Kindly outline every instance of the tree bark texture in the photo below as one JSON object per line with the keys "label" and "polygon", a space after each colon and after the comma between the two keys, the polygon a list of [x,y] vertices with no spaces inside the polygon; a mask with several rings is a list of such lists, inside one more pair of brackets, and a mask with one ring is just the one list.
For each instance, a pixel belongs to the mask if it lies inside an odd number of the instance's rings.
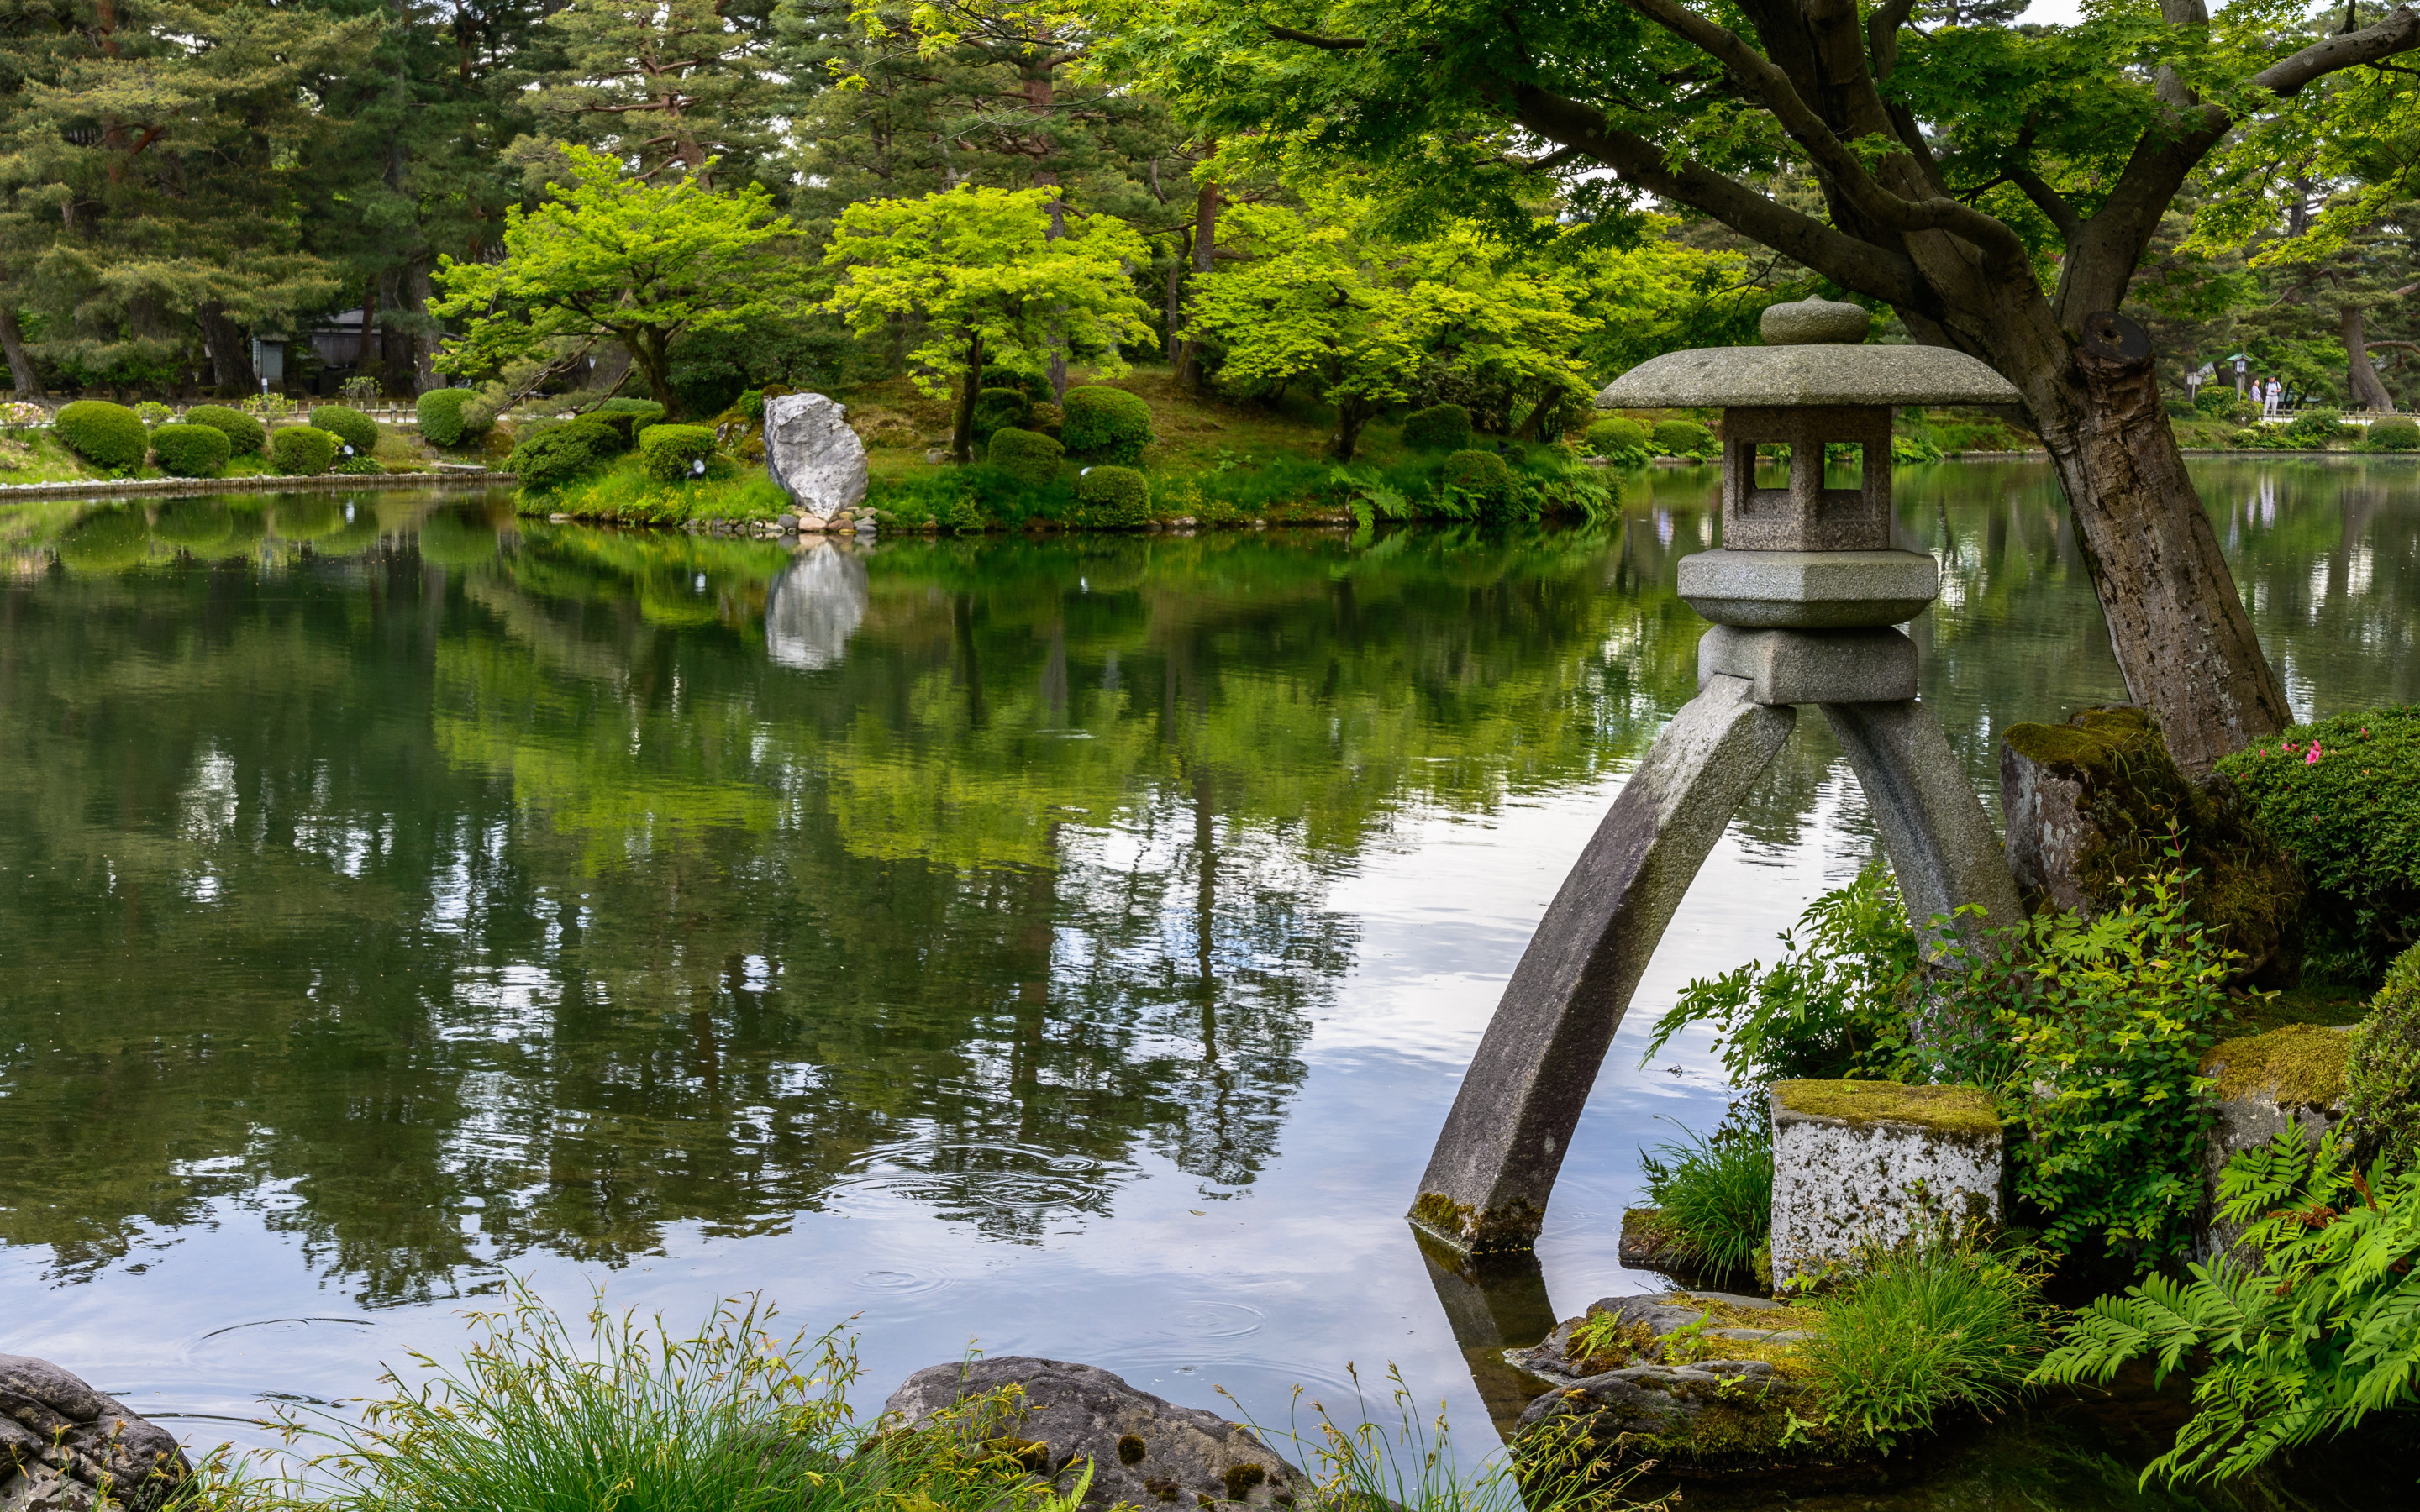
{"label": "tree bark texture", "polygon": [[256,377],[251,363],[247,339],[225,313],[224,306],[214,301],[199,305],[196,314],[211,363],[213,380],[222,396],[244,397],[256,389]]}
{"label": "tree bark texture", "polygon": [[2370,360],[2366,333],[2366,311],[2361,305],[2348,302],[2340,308],[2340,332],[2348,362],[2348,391],[2356,406],[2380,413],[2393,413],[2394,402]]}
{"label": "tree bark texture", "polygon": [[972,462],[974,409],[980,393],[985,354],[982,338],[979,333],[970,339],[968,350],[967,368],[954,419],[952,447],[953,457],[961,465]]}
{"label": "tree bark texture", "polygon": [[4,350],[10,372],[13,391],[20,400],[45,396],[45,390],[25,345],[17,310],[12,301],[0,301],[0,350]]}
{"label": "tree bark texture", "polygon": [[[1223,202],[1217,185],[1205,181],[1198,189],[1191,241],[1190,276],[1186,285],[1185,309],[1189,313],[1193,282],[1211,271],[1216,259],[1218,208]],[[1202,387],[1203,378],[1201,363],[1201,344],[1188,336],[1183,340],[1174,367],[1177,382],[1198,391]]]}

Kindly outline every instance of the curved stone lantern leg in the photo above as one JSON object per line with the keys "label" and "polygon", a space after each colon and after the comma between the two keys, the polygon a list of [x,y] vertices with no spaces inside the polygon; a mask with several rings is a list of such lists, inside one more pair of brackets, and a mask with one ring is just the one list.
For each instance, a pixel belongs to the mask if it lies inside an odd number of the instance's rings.
{"label": "curved stone lantern leg", "polygon": [[[1856,307],[1814,300],[1764,312],[1764,347],[1672,352],[1632,369],[1599,396],[1605,406],[1724,408],[1723,547],[1682,560],[1680,594],[1714,625],[1699,642],[1699,692],[1654,742],[1554,900],[1514,972],[1462,1085],[1423,1178],[1411,1220],[1456,1251],[1476,1255],[1530,1248],[1589,1093],[1639,979],[1683,894],[1745,795],[1789,737],[1797,705],[1822,706],[1867,795],[1910,918],[1917,924],[1978,904],[1983,926],[2010,926],[2022,917],[1998,837],[1931,715],[1918,703],[1916,646],[1898,628],[1935,599],[1939,569],[1931,557],[1890,546],[1890,407],[1908,403],[2010,403],[2014,388],[1971,357],[1932,347],[1861,346],[1869,317]],[[1827,451],[1841,443],[1859,447],[1864,461],[1856,488],[1827,486]],[[1787,486],[1759,486],[1759,448],[1788,450]],[[1956,1032],[1950,1025],[1917,1025],[1917,1033]]]}
{"label": "curved stone lantern leg", "polygon": [[1794,709],[1757,703],[1745,678],[1716,674],[1659,735],[1611,807],[1552,903],[1517,965],[1466,1076],[1423,1179],[1412,1216],[1419,1225],[1457,1249],[1479,1254],[1529,1247],[1590,1088],[1640,976],[1678,903],[1745,795],[1786,742],[1795,723]]}

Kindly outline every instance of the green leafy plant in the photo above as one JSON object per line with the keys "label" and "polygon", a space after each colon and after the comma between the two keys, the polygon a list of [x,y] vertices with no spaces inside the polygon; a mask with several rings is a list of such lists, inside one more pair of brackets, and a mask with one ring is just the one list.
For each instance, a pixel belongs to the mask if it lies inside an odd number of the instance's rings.
{"label": "green leafy plant", "polygon": [[367,456],[377,449],[380,432],[376,422],[357,409],[343,405],[323,405],[314,408],[309,414],[309,423],[314,427],[335,435],[359,456]]}
{"label": "green leafy plant", "polygon": [[475,391],[462,388],[440,388],[424,393],[417,398],[415,411],[423,440],[441,449],[460,446],[485,433],[492,418]]}
{"label": "green leafy plant", "polygon": [[2247,1225],[2235,1250],[2257,1258],[2191,1264],[2185,1280],[2154,1275],[2089,1305],[2035,1373],[2043,1382],[2107,1381],[2129,1361],[2149,1357],[2160,1379],[2192,1362],[2195,1414],[2143,1475],[2175,1481],[2242,1476],[2286,1449],[2347,1431],[2374,1412],[2420,1406],[2420,1170],[2357,1169],[2349,1144],[2333,1129],[2313,1145],[2306,1131],[2291,1123],[2267,1145],[2234,1156],[2219,1178],[2219,1211],[2228,1222]]}
{"label": "green leafy plant", "polygon": [[148,438],[142,421],[132,409],[107,401],[79,400],[62,407],[54,422],[56,437],[82,459],[108,472],[129,472],[141,466],[148,448]]}
{"label": "green leafy plant", "polygon": [[267,445],[267,428],[260,420],[237,409],[217,405],[195,405],[188,409],[184,418],[187,423],[205,424],[220,430],[229,440],[232,455],[263,455]]}
{"label": "green leafy plant", "polygon": [[1593,422],[1586,428],[1586,441],[1592,453],[1619,462],[1644,462],[1652,454],[1650,432],[1639,422],[1621,416],[1608,416]]}
{"label": "green leafy plant", "polygon": [[612,425],[588,416],[548,427],[524,435],[517,443],[505,465],[525,489],[549,491],[600,467],[628,449],[626,439]]}
{"label": "green leafy plant", "polygon": [[986,454],[991,465],[1036,486],[1046,486],[1057,480],[1064,450],[1061,443],[1048,436],[1011,426],[993,432]]}
{"label": "green leafy plant", "polygon": [[335,435],[308,425],[289,425],[278,429],[271,436],[272,464],[281,473],[308,476],[324,473],[337,455],[341,442]]}
{"label": "green leafy plant", "polygon": [[225,434],[217,428],[203,424],[169,423],[159,426],[151,432],[150,444],[163,471],[173,475],[196,478],[216,476],[230,458],[230,446]]}
{"label": "green leafy plant", "polygon": [[1140,527],[1150,522],[1149,489],[1143,474],[1131,469],[1114,466],[1096,466],[1087,470],[1075,480],[1073,490],[1077,505],[1076,518],[1085,525],[1109,529]]}
{"label": "green leafy plant", "polygon": [[1944,1411],[1994,1412],[2015,1400],[2049,1340],[2039,1298],[2040,1276],[2024,1260],[1991,1253],[1973,1233],[1953,1232],[1871,1249],[1856,1258],[1840,1288],[1804,1303],[1821,1313],[1822,1326],[1799,1348],[1834,1425],[1887,1450],[1907,1435],[1929,1432]]}
{"label": "green leafy plant", "polygon": [[2362,443],[2369,450],[2390,452],[2404,452],[2420,450],[2420,424],[2408,416],[2386,416],[2371,423]]}
{"label": "green leafy plant", "polygon": [[1921,967],[1920,949],[1886,866],[1869,862],[1850,884],[1819,896],[1778,938],[1784,953],[1770,969],[1756,961],[1715,979],[1692,980],[1656,1025],[1645,1055],[1651,1059],[1678,1033],[1695,1022],[1714,1026],[1726,1072],[1736,1086],[1754,1087],[1783,1079],[1834,1079],[1861,1076],[1905,1077],[1913,1067],[1906,1018]]}
{"label": "green leafy plant", "polygon": [[1020,388],[985,388],[978,393],[972,417],[973,432],[978,440],[987,441],[1002,428],[1024,428],[1032,417],[1032,402]]}
{"label": "green leafy plant", "polygon": [[612,428],[620,439],[623,449],[627,450],[635,445],[639,433],[664,420],[666,413],[665,406],[655,401],[623,397],[610,397],[581,417]]}
{"label": "green leafy plant", "polygon": [[2378,1159],[2402,1169],[2420,1169],[2420,945],[2398,956],[2347,1046],[2347,1111],[2343,1129],[2363,1159]]}
{"label": "green leafy plant", "polygon": [[1401,432],[1403,444],[1407,448],[1425,451],[1461,451],[1470,446],[1473,430],[1470,412],[1463,406],[1446,402],[1413,411],[1404,418]]}
{"label": "green leafy plant", "polygon": [[1521,484],[1505,459],[1494,452],[1468,450],[1452,453],[1445,460],[1439,476],[1442,488],[1470,501],[1483,517],[1505,517],[1516,513],[1522,501]]}
{"label": "green leafy plant", "polygon": [[2310,889],[2304,916],[2306,971],[2337,980],[2374,980],[2398,951],[2420,934],[2420,705],[2378,707],[2295,727],[2222,760],[2216,769],[2232,782],[2250,816],[2300,862]]}
{"label": "green leafy plant", "polygon": [[1660,1210],[1665,1224],[1698,1260],[1712,1271],[1739,1276],[1752,1273],[1756,1255],[1769,1241],[1774,1165],[1770,1123],[1761,1117],[1729,1122],[1711,1135],[1685,1130],[1681,1138],[1639,1151],[1647,1198]]}
{"label": "green leafy plant", "polygon": [[2317,407],[2300,411],[2284,428],[2284,434],[2296,444],[2306,447],[2317,447],[2358,434],[2357,429],[2346,425],[2339,411],[2330,408]]}
{"label": "green leafy plant", "polygon": [[1666,455],[1695,456],[1709,455],[1716,444],[1712,429],[1699,422],[1684,419],[1669,419],[1655,423],[1651,433],[1652,443],[1658,453]]}
{"label": "green leafy plant", "polygon": [[658,424],[648,427],[637,438],[641,465],[647,477],[659,483],[679,483],[705,475],[717,454],[716,439],[711,427],[686,424]]}
{"label": "green leafy plant", "polygon": [[132,407],[137,416],[147,427],[156,427],[173,419],[174,411],[169,406],[154,401],[144,401]]}
{"label": "green leafy plant", "polygon": [[1060,440],[1070,455],[1130,467],[1140,460],[1143,450],[1154,440],[1150,409],[1140,397],[1122,390],[1097,384],[1070,388],[1062,399],[1063,423]]}

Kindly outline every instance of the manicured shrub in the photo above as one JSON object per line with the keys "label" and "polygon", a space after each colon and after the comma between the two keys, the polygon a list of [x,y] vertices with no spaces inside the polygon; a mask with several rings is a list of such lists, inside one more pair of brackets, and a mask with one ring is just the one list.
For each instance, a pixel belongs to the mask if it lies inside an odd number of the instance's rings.
{"label": "manicured shrub", "polygon": [[2332,408],[2313,408],[2298,413],[2284,428],[2284,434],[2297,445],[2307,447],[2320,447],[2332,441],[2344,439],[2350,428],[2345,424],[2339,412]]}
{"label": "manicured shrub", "polygon": [[227,437],[232,455],[258,455],[264,453],[267,443],[267,429],[258,419],[230,407],[215,405],[199,405],[189,408],[185,416],[186,423],[204,424],[218,429]]}
{"label": "manicured shrub", "polygon": [[2193,407],[2203,415],[2218,419],[2247,419],[2258,412],[2259,407],[2237,393],[2231,384],[2213,383],[2203,386]]}
{"label": "manicured shrub", "polygon": [[1711,1272],[1740,1277],[1751,1273],[1758,1251],[1767,1244],[1770,1231],[1773,1157],[1770,1123],[1760,1118],[1746,1124],[1729,1126],[1709,1136],[1692,1132],[1639,1153],[1648,1199],[1661,1211],[1664,1225],[1681,1245]]}
{"label": "manicured shrub", "polygon": [[984,370],[981,380],[982,390],[1006,389],[1015,391],[1026,396],[1029,402],[1038,399],[1048,392],[1047,378],[1039,374],[1022,373],[1001,365],[987,365]]}
{"label": "manicured shrub", "polygon": [[2369,425],[2365,443],[2371,450],[2402,452],[2420,450],[2420,424],[2407,416],[2396,415],[2379,419]]}
{"label": "manicured shrub", "polygon": [[1140,461],[1144,448],[1154,440],[1149,407],[1140,398],[1122,390],[1090,384],[1069,389],[1063,398],[1061,440],[1069,454],[1088,460],[1129,466]]}
{"label": "manicured shrub", "polygon": [[1886,1450],[1905,1436],[1931,1430],[1938,1414],[1954,1409],[1989,1413],[2014,1401],[2047,1342],[2035,1275],[1962,1237],[1907,1243],[1868,1254],[1841,1292],[1812,1300],[1823,1324],[1800,1349],[1833,1425]]}
{"label": "manicured shrub", "polygon": [[2346,1067],[2348,1105],[2345,1133],[2354,1142],[2358,1159],[2365,1165],[2381,1158],[2397,1169],[2420,1169],[2420,945],[2397,957],[2366,1016],[2350,1036]]}
{"label": "manicured shrub", "polygon": [[309,422],[312,426],[337,436],[344,444],[351,447],[355,455],[366,457],[376,451],[379,439],[378,424],[359,409],[341,405],[323,405],[310,410]]}
{"label": "manicured shrub", "polygon": [[640,433],[638,444],[643,471],[652,479],[662,484],[679,482],[703,475],[717,451],[715,433],[706,426],[656,423]]}
{"label": "manicured shrub", "polygon": [[2380,707],[2296,727],[2220,761],[2216,770],[2231,780],[2250,817],[2301,863],[2308,890],[2304,913],[2306,977],[2350,981],[2373,980],[2420,931],[2420,705]]}
{"label": "manicured shrub", "polygon": [[1476,501],[1484,515],[1497,516],[1510,512],[1517,497],[1517,481],[1504,458],[1493,452],[1468,450],[1452,453],[1445,461],[1442,471],[1443,485]]}
{"label": "manicured shrub", "polygon": [[985,388],[977,394],[972,417],[974,433],[979,440],[987,440],[1002,428],[1026,427],[1033,406],[1022,390],[1007,388]]}
{"label": "manicured shrub", "polygon": [[608,399],[582,417],[610,426],[619,435],[624,451],[635,444],[638,433],[664,419],[665,408],[659,402],[617,397]]}
{"label": "manicured shrub", "polygon": [[1446,403],[1414,411],[1404,420],[1401,432],[1404,444],[1413,449],[1431,451],[1457,451],[1468,448],[1473,432],[1470,413],[1463,406]]}
{"label": "manicured shrub", "polygon": [[494,419],[474,390],[444,387],[420,394],[415,407],[422,438],[430,444],[442,448],[458,447],[485,433]]}
{"label": "manicured shrub", "polygon": [[1045,486],[1057,477],[1064,451],[1060,442],[1043,434],[1006,426],[993,433],[986,456],[990,464],[1026,482]]}
{"label": "manicured shrub", "polygon": [[1684,419],[1670,419],[1657,422],[1651,432],[1653,448],[1661,455],[1699,455],[1712,449],[1715,440],[1711,429],[1699,422]]}
{"label": "manicured shrub", "polygon": [[1594,455],[1614,458],[1645,455],[1650,448],[1651,438],[1647,428],[1636,420],[1619,416],[1609,416],[1593,422],[1586,431],[1587,443]]}
{"label": "manicured shrub", "polygon": [[163,471],[178,477],[215,477],[230,458],[231,448],[225,434],[214,427],[203,424],[172,423],[160,425],[151,433],[150,443]]}
{"label": "manicured shrub", "polygon": [[227,504],[219,498],[204,496],[170,500],[163,503],[151,532],[163,542],[200,554],[226,541],[233,532],[233,514]]}
{"label": "manicured shrub", "polygon": [[55,416],[54,430],[60,440],[86,462],[109,471],[129,471],[140,466],[148,448],[148,439],[142,422],[132,409],[105,401],[81,400],[63,407]]}
{"label": "manicured shrub", "polygon": [[1077,501],[1076,522],[1097,528],[1135,528],[1150,522],[1148,485],[1141,472],[1113,464],[1090,467],[1076,479],[1073,491]]}
{"label": "manicured shrub", "polygon": [[338,454],[341,443],[336,435],[307,425],[285,426],[273,433],[271,440],[272,464],[281,474],[308,476],[325,473]]}
{"label": "manicured shrub", "polygon": [[145,401],[133,407],[135,413],[147,427],[155,427],[173,419],[175,413],[169,406],[154,401]]}
{"label": "manicured shrub", "polygon": [[550,490],[595,470],[628,449],[622,435],[607,423],[586,416],[566,424],[549,426],[522,437],[504,464],[525,489]]}

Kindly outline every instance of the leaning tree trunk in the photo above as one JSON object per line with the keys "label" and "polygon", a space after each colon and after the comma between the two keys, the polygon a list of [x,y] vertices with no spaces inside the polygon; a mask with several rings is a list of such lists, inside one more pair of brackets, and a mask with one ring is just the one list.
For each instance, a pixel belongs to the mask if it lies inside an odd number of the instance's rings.
{"label": "leaning tree trunk", "polygon": [[952,444],[952,454],[954,460],[963,465],[973,461],[973,427],[974,412],[983,383],[983,368],[985,358],[983,339],[979,333],[970,338],[967,359],[967,365],[954,419]]}
{"label": "leaning tree trunk", "polygon": [[22,400],[46,396],[37,369],[23,340],[18,313],[12,302],[0,302],[0,350],[4,350],[16,397]]}
{"label": "leaning tree trunk", "polygon": [[2348,391],[2356,405],[2378,413],[2392,413],[2394,409],[2392,398],[2367,355],[2365,310],[2359,305],[2348,303],[2340,309],[2340,332],[2348,362]]}

